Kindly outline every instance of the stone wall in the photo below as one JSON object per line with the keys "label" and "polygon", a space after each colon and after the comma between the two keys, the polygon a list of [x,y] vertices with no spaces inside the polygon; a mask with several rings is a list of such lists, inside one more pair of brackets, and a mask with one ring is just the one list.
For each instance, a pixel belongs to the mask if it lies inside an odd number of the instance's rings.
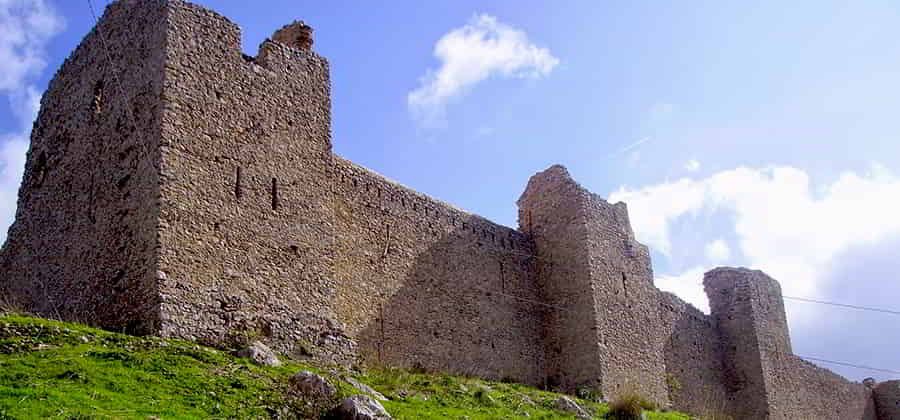
{"label": "stone wall", "polygon": [[[771,354],[790,349],[782,303],[774,302],[773,295],[780,297],[780,290],[777,283],[762,272],[743,269],[719,268],[706,273],[704,277],[704,287],[710,301],[711,313],[722,340],[725,384],[729,392],[730,411],[740,418],[769,418],[771,409],[768,396],[769,387],[767,382],[774,367],[769,359]],[[779,311],[774,305],[781,306]]]}
{"label": "stone wall", "polygon": [[497,379],[506,378],[537,385],[542,384],[544,359],[542,340],[543,310],[535,277],[532,245],[521,233],[462,211],[401,186],[357,165],[335,157],[336,269],[337,285],[335,309],[338,318],[346,324],[348,333],[358,338],[361,352],[367,362],[448,371]]}
{"label": "stone wall", "polygon": [[99,26],[91,31],[57,71],[41,101],[41,110],[33,127],[24,178],[19,193],[17,213],[0,256],[0,295],[33,313],[70,320],[76,320],[119,331],[146,333],[158,330],[159,299],[155,282],[159,188],[158,176],[162,82],[164,59],[162,47],[166,36],[165,9],[162,2],[119,1],[108,8]]}
{"label": "stone wall", "polygon": [[900,419],[900,380],[893,380],[880,383],[876,386],[873,393],[876,406],[877,414],[877,419]]}
{"label": "stone wall", "polygon": [[284,352],[311,352],[339,359],[353,354],[349,343],[332,316],[331,304],[334,299],[334,231],[330,121],[330,87],[328,62],[313,52],[266,40],[255,58],[242,55],[239,28],[225,18],[206,9],[179,1],[169,1],[161,154],[161,189],[159,266],[162,301],[162,334],[213,342],[257,335]]}
{"label": "stone wall", "polygon": [[783,419],[810,418],[875,419],[874,403],[870,390],[861,384],[851,382],[829,371],[807,362],[792,354],[782,296],[779,283],[760,271],[740,268],[718,268],[707,273],[704,278],[704,285],[710,300],[711,312],[723,346],[723,370],[729,397],[729,412],[737,418]]}
{"label": "stone wall", "polygon": [[596,323],[596,315],[587,257],[587,249],[582,243],[587,234],[583,220],[584,214],[578,199],[578,187],[570,178],[564,168],[556,166],[532,177],[518,202],[520,230],[530,236],[535,243],[537,275],[543,297],[548,307],[545,328],[545,341],[547,361],[546,372],[549,387],[572,391],[582,388],[601,390],[602,367],[601,362],[603,355],[598,344],[600,339]]}
{"label": "stone wall", "polygon": [[134,333],[156,333],[218,344],[258,337],[286,353],[343,362],[362,357],[367,363],[441,370],[575,391],[590,388],[610,399],[630,391],[689,412],[745,418],[876,418],[897,418],[897,382],[881,384],[873,391],[792,356],[779,283],[758,271],[724,268],[707,273],[704,282],[711,304],[710,317],[654,287],[648,248],[635,241],[624,203],[611,204],[578,185],[560,165],[533,176],[519,201],[519,229],[514,231],[416,192],[331,154],[329,63],[312,51],[312,29],[299,21],[279,29],[254,58],[241,53],[239,28],[215,12],[178,0],[119,0],[108,7],[98,28],[89,33],[51,81],[34,128],[16,218],[0,255],[0,297],[37,313]]}
{"label": "stone wall", "polygon": [[817,366],[791,354],[771,355],[774,368],[770,375],[769,405],[772,407],[771,414],[772,419],[825,418],[833,419],[874,420],[878,418],[892,419],[897,417],[877,417],[871,390],[860,383],[851,382],[828,370]]}
{"label": "stone wall", "polygon": [[610,204],[579,186],[562,166],[554,166],[531,178],[519,202],[519,228],[534,239],[539,266],[538,276],[546,302],[550,308],[546,332],[550,384],[566,390],[574,390],[586,387],[598,389],[607,398],[627,392],[637,392],[664,405],[668,402],[664,379],[663,341],[661,324],[658,319],[657,290],[653,288],[648,249],[634,240],[624,203]]}
{"label": "stone wall", "polygon": [[680,410],[712,418],[728,412],[727,395],[723,371],[722,348],[712,318],[671,293],[661,292],[659,298],[659,314],[664,328],[663,337],[667,338],[664,350],[666,373],[666,382],[672,404]]}

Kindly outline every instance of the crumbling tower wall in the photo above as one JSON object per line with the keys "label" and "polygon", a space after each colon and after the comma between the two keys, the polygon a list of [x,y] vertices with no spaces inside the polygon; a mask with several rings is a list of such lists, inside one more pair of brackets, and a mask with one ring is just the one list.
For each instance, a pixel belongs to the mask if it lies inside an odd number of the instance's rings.
{"label": "crumbling tower wall", "polygon": [[769,418],[769,383],[774,367],[772,358],[783,352],[791,353],[791,348],[779,284],[760,271],[754,271],[743,269],[719,268],[705,273],[704,286],[710,301],[711,314],[714,319],[724,345],[725,380],[730,392],[731,410],[740,418]]}
{"label": "crumbling tower wall", "polygon": [[33,127],[24,178],[19,193],[17,213],[0,256],[0,296],[33,313],[70,320],[76,320],[119,331],[149,333],[158,330],[160,301],[155,277],[159,207],[159,152],[162,110],[163,75],[167,9],[161,1],[120,1],[109,6],[101,22],[88,34],[55,75],[41,101],[41,110]]}
{"label": "crumbling tower wall", "polygon": [[816,418],[876,419],[871,390],[859,383],[853,383],[825,369],[818,367],[795,356],[792,352],[780,286],[777,281],[760,271],[741,268],[718,268],[706,273],[703,284],[710,301],[711,312],[723,346],[723,362],[726,386],[729,392],[729,412],[738,418],[781,419]]}
{"label": "crumbling tower wall", "polygon": [[599,389],[607,398],[626,392],[638,392],[662,404],[668,403],[663,352],[662,325],[659,320],[656,290],[653,286],[648,249],[634,240],[624,203],[610,204],[578,185],[562,166],[554,166],[531,178],[519,202],[519,222],[521,230],[532,237],[538,262],[538,277],[548,308],[545,323],[548,384],[570,390],[586,387]]}
{"label": "crumbling tower wall", "polygon": [[896,419],[900,418],[900,380],[892,380],[877,384],[874,390],[874,398],[877,411],[878,419]]}
{"label": "crumbling tower wall", "polygon": [[[169,1],[161,153],[161,189],[159,262],[163,334],[217,342],[231,335],[259,335],[283,351],[322,345],[336,359],[353,350],[340,345],[348,343],[332,316],[334,240],[329,66],[326,60],[308,49],[312,42],[301,37],[278,36],[283,42],[264,40],[255,59],[241,53],[239,28],[224,17],[201,7],[178,1]],[[281,29],[278,33],[304,32],[305,24],[297,23]]]}

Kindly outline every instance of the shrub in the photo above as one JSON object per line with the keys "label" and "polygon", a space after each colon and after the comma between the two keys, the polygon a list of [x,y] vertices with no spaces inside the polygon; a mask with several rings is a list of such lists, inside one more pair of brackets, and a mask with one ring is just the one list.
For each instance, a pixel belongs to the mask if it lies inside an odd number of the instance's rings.
{"label": "shrub", "polygon": [[642,396],[634,392],[627,392],[617,396],[614,400],[609,403],[609,410],[606,416],[607,419],[620,420],[640,420],[644,410],[655,410],[657,405]]}

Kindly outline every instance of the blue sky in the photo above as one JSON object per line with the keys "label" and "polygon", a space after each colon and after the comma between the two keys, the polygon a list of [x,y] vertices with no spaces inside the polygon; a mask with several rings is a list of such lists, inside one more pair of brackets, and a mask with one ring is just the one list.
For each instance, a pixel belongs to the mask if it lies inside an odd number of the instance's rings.
{"label": "blue sky", "polygon": [[[897,309],[900,291],[900,99],[900,7],[893,1],[839,2],[623,2],[569,1],[317,2],[269,1],[250,7],[246,1],[199,1],[232,19],[243,28],[245,51],[253,56],[263,38],[296,17],[315,27],[315,49],[332,62],[334,151],[411,187],[507,225],[516,226],[516,201],[530,175],[556,162],[565,165],[579,182],[596,193],[628,203],[637,236],[651,247],[658,285],[705,309],[705,299],[698,283],[704,271],[718,265],[744,265],[763,269],[781,282],[786,295]],[[86,1],[0,0],[0,167],[0,225],[10,223],[35,102],[55,70],[93,24]],[[787,301],[795,353],[900,370],[900,323],[895,316]],[[854,379],[890,376],[856,369],[828,366]],[[93,1],[99,14],[107,1]]]}

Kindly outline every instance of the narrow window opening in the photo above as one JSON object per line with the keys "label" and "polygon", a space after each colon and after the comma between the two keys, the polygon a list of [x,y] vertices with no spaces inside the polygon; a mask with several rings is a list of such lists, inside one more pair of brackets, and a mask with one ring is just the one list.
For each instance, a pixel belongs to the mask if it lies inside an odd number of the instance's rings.
{"label": "narrow window opening", "polygon": [[628,295],[628,294],[626,282],[627,278],[625,273],[623,271],[622,276],[622,287],[624,294],[627,299]]}
{"label": "narrow window opening", "polygon": [[235,197],[239,200],[242,196],[242,168],[238,165],[235,172],[235,184],[234,191]]}
{"label": "narrow window opening", "polygon": [[271,191],[271,200],[272,210],[277,210],[279,206],[278,186],[276,178],[272,178]]}

